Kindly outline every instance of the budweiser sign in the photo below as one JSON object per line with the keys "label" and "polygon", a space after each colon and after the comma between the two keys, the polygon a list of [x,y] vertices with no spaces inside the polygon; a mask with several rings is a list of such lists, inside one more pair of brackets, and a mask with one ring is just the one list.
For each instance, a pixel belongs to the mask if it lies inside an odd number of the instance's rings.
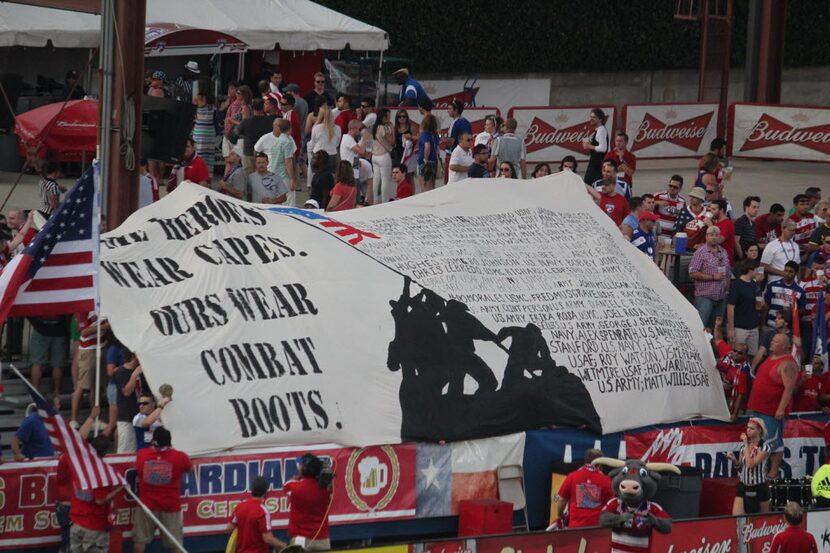
{"label": "budweiser sign", "polygon": [[539,118],[534,116],[525,136],[525,142],[527,153],[531,153],[548,147],[555,146],[579,153],[586,153],[581,143],[585,140],[590,140],[594,134],[594,130],[586,120],[575,125],[558,129]]}
{"label": "budweiser sign", "polygon": [[778,523],[769,523],[765,519],[760,526],[755,526],[754,522],[749,522],[743,525],[740,532],[741,543],[747,544],[752,541],[771,537],[780,532],[786,529],[788,525],[784,521],[779,519]]}
{"label": "budweiser sign", "polygon": [[695,153],[699,150],[714,115],[714,110],[671,125],[660,120],[650,113],[645,114],[638,128],[631,148],[632,152],[664,142],[670,143]]}
{"label": "budweiser sign", "polygon": [[741,152],[785,144],[791,144],[817,151],[826,154],[830,154],[830,124],[826,124],[803,128],[796,126],[792,126],[768,114],[764,113],[751,129],[744,143],[740,148]]}

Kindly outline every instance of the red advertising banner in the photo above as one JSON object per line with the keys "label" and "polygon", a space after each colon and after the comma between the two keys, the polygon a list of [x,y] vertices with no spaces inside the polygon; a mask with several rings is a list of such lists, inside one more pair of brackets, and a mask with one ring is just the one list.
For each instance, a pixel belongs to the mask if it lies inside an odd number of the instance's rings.
{"label": "red advertising banner", "polygon": [[[373,521],[415,518],[416,512],[415,478],[416,450],[414,443],[391,446],[375,446],[359,449],[316,446],[301,449],[279,448],[246,453],[194,458],[194,471],[184,478],[182,484],[182,500],[186,536],[224,533],[228,520],[236,505],[248,497],[249,481],[260,474],[270,480],[271,488],[266,501],[276,528],[286,528],[289,509],[289,499],[282,486],[299,472],[297,458],[310,451],[323,458],[331,459],[335,474],[333,503],[329,514],[332,525]],[[0,465],[0,549],[10,549],[59,542],[59,529],[54,513],[54,499],[56,460],[23,462]],[[134,503],[119,495],[114,502],[115,528],[129,534]],[[134,457],[121,455],[107,458],[131,484],[135,484]]]}
{"label": "red advertising banner", "polygon": [[686,521],[673,524],[672,532],[668,534],[661,534],[656,531],[652,532],[650,553],[684,553],[717,552],[721,553],[738,551],[738,541],[736,529],[738,518],[723,518],[694,521]]}
{"label": "red advertising banner", "polygon": [[506,536],[482,537],[477,539],[475,553],[550,553],[554,551],[558,553],[607,553],[610,549],[610,531],[603,528],[589,528],[577,530],[529,534],[518,534]]}
{"label": "red advertising banner", "polygon": [[[744,423],[708,425],[696,423],[692,425],[684,425],[635,433],[626,433],[625,438],[627,455],[649,461],[669,462],[678,465],[693,466],[703,470],[703,477],[733,477],[733,468],[725,455],[738,449],[739,436],[744,429]],[[824,445],[824,422],[805,419],[789,418],[785,421],[784,434],[784,458],[781,467],[785,478],[799,478],[813,474],[821,464],[821,456]]]}
{"label": "red advertising banner", "polygon": [[817,106],[787,105],[774,105],[735,103],[729,109],[730,146],[732,156],[740,157],[830,162],[830,108]]}
{"label": "red advertising banner", "polygon": [[[747,553],[770,553],[770,548],[773,537],[779,532],[787,528],[788,524],[783,519],[781,514],[765,515],[752,516],[738,519],[738,534],[740,543],[746,546]],[[803,521],[802,526],[806,526]]]}
{"label": "red advertising banner", "polygon": [[719,106],[716,102],[711,104],[695,103],[667,104],[631,104],[623,107],[622,129],[629,135],[629,149],[640,159],[648,159],[698,157],[704,155],[709,149],[711,141],[716,138],[719,118]]}
{"label": "red advertising banner", "polygon": [[587,161],[588,153],[582,148],[582,141],[590,138],[595,131],[589,124],[590,110],[596,107],[600,107],[608,117],[606,125],[613,146],[613,138],[616,110],[613,106],[587,106],[535,107],[513,107],[508,114],[517,120],[517,135],[524,136],[527,153],[527,162],[532,163],[542,162],[559,163],[565,155],[573,155],[578,161]]}

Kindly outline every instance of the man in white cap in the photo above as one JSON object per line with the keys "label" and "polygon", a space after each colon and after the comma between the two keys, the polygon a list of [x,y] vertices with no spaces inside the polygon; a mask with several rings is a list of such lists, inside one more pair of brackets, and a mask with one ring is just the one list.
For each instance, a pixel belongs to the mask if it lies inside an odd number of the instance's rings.
{"label": "man in white cap", "polygon": [[194,97],[194,83],[200,74],[199,64],[195,61],[189,61],[183,66],[188,71],[183,75],[178,77],[174,84],[174,98],[179,101],[192,102]]}
{"label": "man in white cap", "polygon": [[394,72],[395,81],[401,86],[399,97],[399,106],[417,106],[421,100],[425,99],[429,100],[429,97],[422,85],[418,81],[411,77],[407,68],[402,68]]}

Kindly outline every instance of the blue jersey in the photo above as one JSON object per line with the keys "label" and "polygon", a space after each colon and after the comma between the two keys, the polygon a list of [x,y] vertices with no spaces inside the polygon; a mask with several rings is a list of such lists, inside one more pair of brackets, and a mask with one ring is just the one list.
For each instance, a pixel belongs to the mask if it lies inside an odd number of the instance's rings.
{"label": "blue jersey", "polygon": [[632,234],[631,243],[641,251],[650,256],[651,258],[656,260],[656,255],[657,249],[654,234],[644,232],[639,225],[638,225]]}
{"label": "blue jersey", "polygon": [[471,124],[467,119],[461,116],[450,125],[450,136],[454,141],[453,146],[448,150],[451,152],[458,146],[460,137],[462,134],[467,133],[472,135],[472,129]]}
{"label": "blue jersey", "polygon": [[420,83],[413,78],[409,77],[402,87],[399,95],[399,99],[402,103],[405,100],[411,100],[417,103],[423,99],[427,99],[429,98],[426,92]]}

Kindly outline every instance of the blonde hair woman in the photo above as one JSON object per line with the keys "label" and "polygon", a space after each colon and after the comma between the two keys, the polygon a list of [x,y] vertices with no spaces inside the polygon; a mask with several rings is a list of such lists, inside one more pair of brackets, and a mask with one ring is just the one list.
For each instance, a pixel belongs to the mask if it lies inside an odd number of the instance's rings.
{"label": "blonde hair woman", "polygon": [[329,156],[329,167],[333,172],[336,168],[336,159],[338,151],[338,147],[342,133],[340,128],[334,124],[330,107],[325,104],[320,106],[313,126],[311,132],[311,136],[307,145],[308,157],[312,158],[315,153],[319,151],[325,151]]}

